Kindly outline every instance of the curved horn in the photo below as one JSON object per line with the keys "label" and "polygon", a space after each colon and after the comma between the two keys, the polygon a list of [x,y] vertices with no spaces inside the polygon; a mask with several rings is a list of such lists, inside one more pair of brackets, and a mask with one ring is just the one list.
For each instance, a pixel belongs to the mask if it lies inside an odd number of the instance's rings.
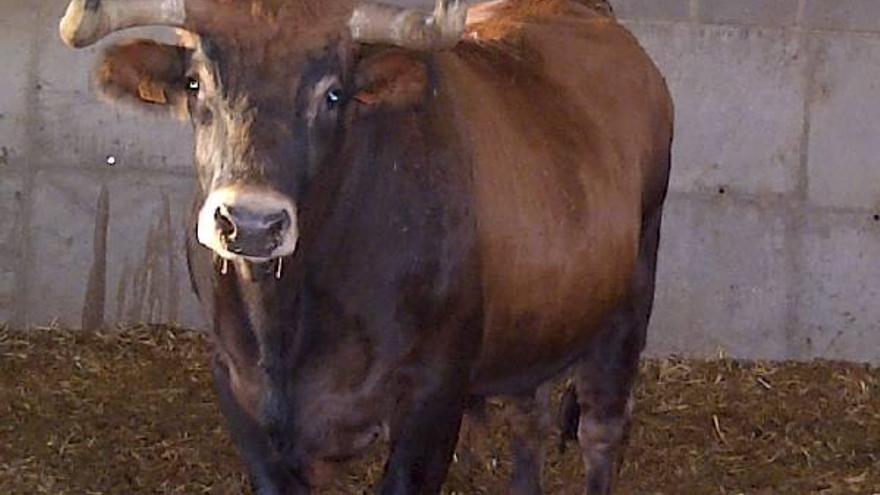
{"label": "curved horn", "polygon": [[186,27],[186,0],[71,0],[59,27],[61,38],[67,45],[77,48],[91,45],[112,32],[131,27],[150,25],[163,25],[181,27]]}
{"label": "curved horn", "polygon": [[372,3],[365,3],[355,8],[349,23],[353,39],[363,43],[384,43],[419,50],[438,50],[451,47],[458,43],[465,29],[467,13],[467,8],[462,0],[437,0],[434,12],[429,15],[419,11],[394,6]]}

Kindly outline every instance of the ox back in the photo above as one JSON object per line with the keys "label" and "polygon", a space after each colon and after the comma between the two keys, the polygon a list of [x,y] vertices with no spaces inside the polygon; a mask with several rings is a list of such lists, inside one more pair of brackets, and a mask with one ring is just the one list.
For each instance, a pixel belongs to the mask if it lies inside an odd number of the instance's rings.
{"label": "ox back", "polygon": [[580,444],[586,469],[585,492],[590,495],[610,494],[618,471],[632,412],[632,391],[652,304],[662,208],[668,181],[673,109],[664,80],[632,35],[609,16],[574,0],[506,0],[465,8],[457,2],[439,1],[432,17],[384,6],[302,0],[146,0],[129,15],[107,0],[73,0],[61,32],[71,45],[89,44],[110,31],[141,24],[173,24],[197,35],[191,45],[174,46],[143,42],[108,49],[101,66],[99,84],[114,99],[188,115],[196,130],[196,164],[200,180],[187,235],[187,254],[194,287],[212,324],[218,398],[259,495],[302,494],[321,483],[327,466],[356,455],[383,436],[391,443],[381,494],[435,494],[441,489],[467,408],[497,394],[513,398],[524,418],[511,434],[516,459],[511,493],[539,494],[545,382],[566,370],[574,376],[566,401],[567,430]]}

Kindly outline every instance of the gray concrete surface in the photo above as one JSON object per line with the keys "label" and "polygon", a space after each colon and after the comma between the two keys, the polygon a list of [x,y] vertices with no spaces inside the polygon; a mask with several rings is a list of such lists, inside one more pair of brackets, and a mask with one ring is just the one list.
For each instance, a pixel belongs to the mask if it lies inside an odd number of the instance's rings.
{"label": "gray concrete surface", "polygon": [[[880,215],[880,92],[880,2],[873,0],[611,0],[619,16],[642,42],[666,74],[678,108],[672,189],[663,231],[656,303],[648,348],[652,354],[727,355],[746,358],[792,359],[828,358],[880,363]],[[5,15],[0,20],[0,250],[0,320],[16,325],[44,325],[55,321],[72,326],[150,321],[203,326],[188,284],[182,253],[182,225],[192,184],[188,127],[101,104],[88,84],[98,47],[78,52],[65,48],[56,37],[56,24],[66,0],[0,0]],[[104,297],[85,299],[90,283]],[[109,155],[117,157],[117,166],[105,164]]]}

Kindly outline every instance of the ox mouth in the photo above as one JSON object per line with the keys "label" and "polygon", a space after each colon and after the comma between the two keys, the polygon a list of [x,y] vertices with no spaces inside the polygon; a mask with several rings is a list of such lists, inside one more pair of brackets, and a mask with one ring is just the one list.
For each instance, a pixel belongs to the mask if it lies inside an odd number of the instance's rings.
{"label": "ox mouth", "polygon": [[274,232],[271,237],[267,238],[254,237],[240,234],[228,235],[216,228],[211,236],[200,240],[201,244],[212,251],[217,257],[230,262],[246,262],[253,265],[272,264],[280,263],[283,258],[293,254],[297,245],[297,239]]}
{"label": "ox mouth", "polygon": [[273,256],[277,248],[280,243],[280,239],[269,239],[271,240],[242,238],[234,239],[228,239],[221,236],[221,243],[224,247],[224,254],[228,253],[233,259],[243,259],[255,263],[261,263],[270,261],[276,259],[281,256]]}
{"label": "ox mouth", "polygon": [[223,257],[215,254],[214,264],[215,268],[219,274],[225,276],[230,274],[232,268],[245,279],[251,281],[265,280],[273,277],[277,280],[283,279],[285,264],[284,257],[268,259],[252,259],[245,257],[239,257],[235,258]]}

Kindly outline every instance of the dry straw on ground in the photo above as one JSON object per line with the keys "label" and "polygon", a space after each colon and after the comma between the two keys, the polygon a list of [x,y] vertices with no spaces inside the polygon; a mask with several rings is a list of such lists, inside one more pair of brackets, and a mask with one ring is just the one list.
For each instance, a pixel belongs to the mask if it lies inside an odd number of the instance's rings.
{"label": "dry straw on ground", "polygon": [[[198,334],[175,329],[142,327],[109,334],[44,330],[25,333],[0,329],[0,494],[246,494],[240,466],[217,410],[210,382],[207,345]],[[637,417],[619,494],[880,494],[880,371],[860,366],[831,363],[777,364],[664,360],[644,363],[638,390]],[[504,481],[510,467],[503,407],[493,402],[488,442],[480,447],[478,464],[454,463],[445,492],[471,494],[504,494]],[[545,483],[548,493],[577,493],[581,469],[576,448],[558,455],[554,438],[549,438]],[[323,493],[362,494],[382,470],[375,456],[345,469]]]}

